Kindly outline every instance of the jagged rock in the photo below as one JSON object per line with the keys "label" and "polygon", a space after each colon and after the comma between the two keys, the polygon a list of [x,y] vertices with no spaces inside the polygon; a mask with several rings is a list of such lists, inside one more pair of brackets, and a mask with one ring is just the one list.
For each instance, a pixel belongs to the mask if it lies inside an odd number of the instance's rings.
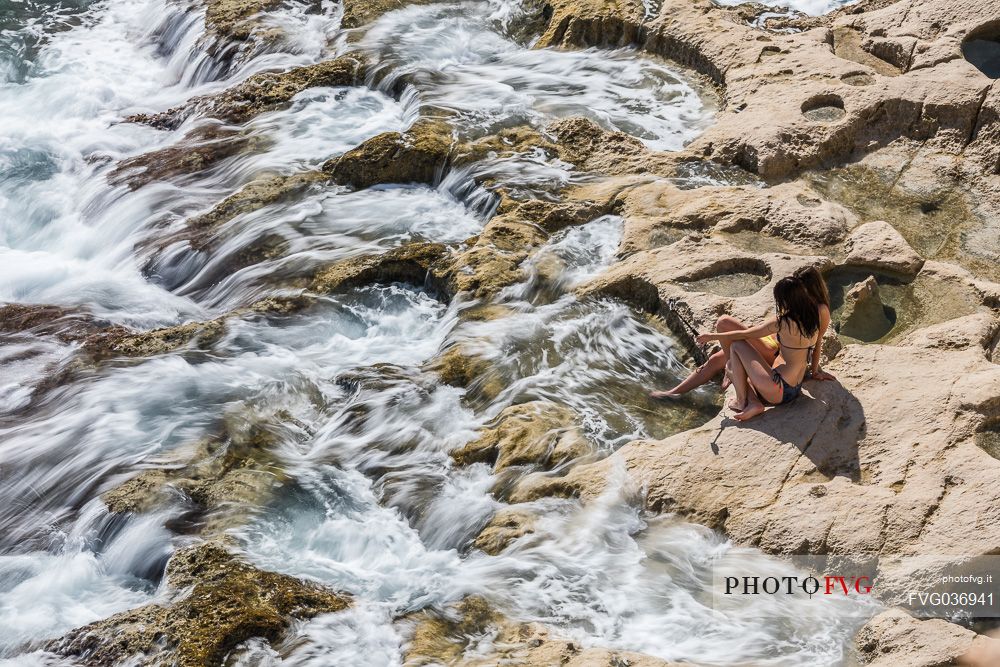
{"label": "jagged rock", "polygon": [[169,489],[182,493],[201,509],[203,513],[212,515],[202,530],[202,534],[216,534],[248,517],[248,513],[268,500],[271,494],[287,477],[275,452],[281,430],[291,437],[302,430],[290,415],[281,413],[269,419],[258,416],[228,415],[220,433],[202,439],[189,449],[182,449],[165,468],[147,470],[103,494],[102,499],[110,511],[120,513],[137,513],[149,511],[163,504],[169,497]]}
{"label": "jagged rock", "polygon": [[621,174],[645,174],[656,173],[671,176],[675,167],[675,159],[668,153],[656,153],[649,150],[640,140],[625,133],[605,130],[590,119],[576,116],[555,121],[547,126],[546,131],[555,137],[561,158],[576,165],[585,170],[614,175]]}
{"label": "jagged rock", "polygon": [[134,191],[152,182],[194,174],[209,168],[220,161],[240,153],[261,150],[269,141],[264,137],[244,134],[218,125],[204,125],[187,135],[177,144],[122,160],[108,173],[108,180],[113,185],[125,185]]}
{"label": "jagged rock", "polygon": [[393,132],[383,133],[365,141],[359,146],[324,164],[323,169],[335,182],[361,189],[383,183],[434,183],[448,166],[455,141],[447,123],[441,121],[421,120],[416,123],[405,133]]}
{"label": "jagged rock", "polygon": [[153,469],[145,471],[103,494],[101,498],[111,512],[120,513],[138,513],[145,512],[159,505],[164,499],[164,487],[168,480],[168,475],[166,470]]}
{"label": "jagged rock", "polygon": [[503,551],[510,543],[525,535],[533,533],[537,519],[534,513],[516,508],[508,507],[498,511],[481,531],[474,541],[473,546],[478,549],[490,555],[496,555]]}
{"label": "jagged rock", "polygon": [[410,5],[429,4],[435,0],[416,0],[412,2],[401,0],[346,0],[343,4],[343,14],[340,26],[345,29],[354,29],[371,23],[387,12]]}
{"label": "jagged rock", "polygon": [[135,332],[123,327],[113,327],[88,337],[84,342],[84,349],[96,360],[101,360],[115,356],[138,357],[160,354],[178,349],[190,343],[208,345],[219,339],[225,333],[225,318],[219,318],[214,320],[190,323],[143,332]]}
{"label": "jagged rock", "polygon": [[550,8],[548,26],[539,39],[538,45],[544,47],[567,46],[620,46],[629,45],[640,41],[640,24],[644,21],[646,10],[641,0],[628,0],[611,4],[596,0],[556,0],[546,3]]}
{"label": "jagged rock", "polygon": [[228,124],[242,124],[262,113],[283,109],[289,106],[296,95],[309,88],[324,86],[334,87],[355,85],[364,62],[359,55],[350,55],[280,72],[258,72],[239,84],[219,94],[194,98],[180,106],[156,114],[139,114],[126,118],[126,122],[138,122],[162,129],[174,129],[194,114],[210,116]]}
{"label": "jagged rock", "polygon": [[288,175],[273,175],[263,176],[250,182],[215,206],[209,212],[187,219],[188,226],[198,229],[215,228],[239,215],[255,211],[268,205],[282,201],[295,195],[315,184],[326,180],[326,176],[320,172],[310,171],[301,173]]}
{"label": "jagged rock", "polygon": [[600,197],[590,198],[591,191],[587,189],[566,193],[561,202],[550,202],[538,200],[515,201],[507,200],[498,209],[497,213],[466,249],[460,251],[453,260],[448,279],[454,292],[466,292],[479,299],[484,299],[496,294],[502,289],[523,280],[526,276],[522,268],[524,261],[556,232],[569,226],[584,223],[610,212],[613,206],[613,192],[603,192]]}
{"label": "jagged rock", "polygon": [[[467,597],[446,614],[432,614],[424,611],[409,618],[414,625],[412,638],[404,648],[404,665],[411,667],[422,665],[437,665],[475,667],[486,667],[492,665],[559,665],[567,667],[668,667],[672,664],[651,656],[628,651],[611,650],[597,647],[585,648],[572,641],[559,637],[542,624],[513,622],[494,610],[486,600],[478,597]],[[489,635],[494,636],[485,655],[466,650],[474,640]]]}
{"label": "jagged rock", "polygon": [[849,265],[892,272],[911,278],[917,274],[925,262],[909,245],[899,232],[888,223],[879,220],[861,225],[853,231],[845,244],[847,252],[845,263]]}
{"label": "jagged rock", "polygon": [[447,168],[479,160],[489,155],[508,155],[538,148],[554,150],[558,147],[534,129],[527,127],[510,128],[474,141],[459,141],[448,123],[442,119],[418,119],[407,132],[387,132],[367,140],[358,147],[326,162],[322,169],[336,182],[359,189],[385,183],[413,183],[436,184]]}
{"label": "jagged rock", "polygon": [[238,559],[217,543],[210,542],[177,551],[168,563],[166,579],[175,599],[165,604],[152,604],[126,611],[77,629],[50,643],[47,650],[74,658],[82,665],[109,665],[140,657],[145,665],[177,665],[181,667],[221,666],[228,653],[240,643],[255,636],[274,642],[281,638],[293,619],[308,619],[318,614],[339,611],[348,607],[348,599],[329,590],[288,576],[260,570]]}
{"label": "jagged rock", "polygon": [[494,424],[482,430],[477,438],[451,453],[452,457],[461,465],[479,462],[491,463],[496,471],[519,465],[534,465],[550,468],[588,453],[591,447],[575,425],[572,412],[565,407],[543,401],[534,401],[508,407],[501,412]]}
{"label": "jagged rock", "polygon": [[326,294],[344,291],[351,288],[374,283],[403,282],[419,285],[427,284],[436,289],[447,291],[447,285],[444,279],[447,268],[448,250],[443,244],[427,243],[412,243],[375,255],[367,255],[338,262],[317,271],[308,285],[308,290],[315,293]]}
{"label": "jagged rock", "polygon": [[9,333],[31,333],[37,335],[51,335],[64,341],[72,341],[79,340],[109,327],[109,323],[95,320],[92,316],[81,310],[46,304],[28,304],[9,303],[0,306],[0,332]]}
{"label": "jagged rock", "polygon": [[208,29],[221,38],[229,40],[244,40],[250,37],[256,27],[251,19],[257,14],[274,9],[281,5],[284,0],[207,0],[206,7],[205,22]]}
{"label": "jagged rock", "polygon": [[466,388],[469,395],[485,401],[492,401],[504,390],[505,383],[490,361],[470,352],[461,343],[450,347],[428,363],[428,369],[438,374],[444,383],[453,386]]}
{"label": "jagged rock", "polygon": [[840,317],[838,332],[843,335],[863,341],[869,342],[878,340],[887,334],[892,327],[892,322],[887,318],[884,305],[881,299],[877,282],[873,276],[869,276],[866,280],[858,283],[849,289],[844,296],[844,304]]}

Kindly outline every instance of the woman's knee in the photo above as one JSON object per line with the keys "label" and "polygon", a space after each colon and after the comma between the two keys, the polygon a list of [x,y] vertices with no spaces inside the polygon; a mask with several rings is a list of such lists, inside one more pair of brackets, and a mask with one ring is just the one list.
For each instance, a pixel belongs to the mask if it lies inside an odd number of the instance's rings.
{"label": "woman's knee", "polygon": [[716,322],[716,332],[724,332],[740,330],[744,329],[746,327],[739,320],[729,315],[721,315]]}
{"label": "woman's knee", "polygon": [[737,340],[732,342],[731,348],[733,352],[738,353],[748,352],[753,350],[753,348],[748,341],[744,340]]}

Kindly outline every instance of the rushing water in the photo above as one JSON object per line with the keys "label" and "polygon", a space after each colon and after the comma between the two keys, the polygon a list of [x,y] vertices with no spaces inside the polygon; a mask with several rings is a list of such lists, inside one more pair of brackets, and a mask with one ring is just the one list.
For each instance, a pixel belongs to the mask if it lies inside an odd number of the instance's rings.
{"label": "rushing water", "polygon": [[[730,545],[714,532],[667,517],[645,517],[633,491],[618,483],[593,504],[551,499],[528,504],[542,516],[536,530],[494,558],[470,549],[470,542],[501,503],[490,493],[498,478],[483,464],[456,468],[448,456],[509,405],[541,399],[570,407],[598,457],[637,437],[662,437],[702,421],[716,409],[709,391],[670,408],[648,402],[645,390],[674,382],[686,371],[684,354],[663,326],[617,301],[576,299],[571,290],[612,263],[622,229],[619,218],[603,217],[555,235],[524,267],[528,278],[492,303],[507,316],[485,321],[466,316],[481,304],[458,298],[448,304],[419,285],[371,285],[324,299],[306,312],[280,318],[232,317],[223,336],[204,349],[80,366],[79,343],[54,335],[3,334],[0,344],[0,662],[53,665],[44,654],[21,655],[75,627],[163,597],[162,570],[172,551],[203,527],[183,497],[147,514],[111,515],[99,497],[141,470],[183,462],[197,442],[228,424],[269,423],[278,437],[271,455],[287,479],[252,517],[229,527],[244,555],[261,566],[319,581],[356,597],[351,610],[298,624],[280,647],[252,639],[235,656],[240,664],[399,664],[408,629],[399,616],[478,594],[515,619],[542,621],[586,645],[613,646],[708,664],[839,664],[850,632],[867,612],[847,604],[752,601],[714,609],[696,596],[713,566],[737,563],[757,573],[774,567],[772,559]],[[406,129],[421,113],[446,116],[460,132],[476,136],[503,127],[580,114],[639,137],[654,149],[677,149],[700,132],[712,117],[692,86],[668,66],[628,51],[530,51],[504,33],[517,3],[436,4],[388,13],[358,42],[343,38],[331,3],[291,3],[267,19],[287,37],[230,61],[211,46],[198,8],[165,0],[41,3],[5,3],[0,18],[0,301],[76,308],[99,321],[144,329],[215,317],[269,293],[284,278],[330,262],[415,241],[458,243],[477,234],[493,213],[496,199],[476,180],[500,181],[517,197],[544,197],[587,176],[540,152],[486,161],[444,174],[437,186],[389,185],[355,192],[332,186],[308,188],[299,198],[236,217],[221,227],[208,249],[170,240],[188,217],[202,212],[255,178],[307,170],[381,132]],[[163,111],[193,96],[217,92],[259,71],[309,63],[353,48],[369,52],[383,74],[377,88],[317,88],[302,92],[288,109],[261,115],[238,129],[255,144],[194,174],[168,175],[133,189],[107,178],[120,160],[179,145],[215,122],[195,117],[173,132],[119,122],[130,113]],[[503,390],[484,397],[441,383],[427,362],[454,344],[488,360]],[[283,239],[277,255],[234,270],[231,259],[265,235]]]}
{"label": "rushing water", "polygon": [[[858,0],[760,0],[760,4],[773,7],[788,9],[814,16],[819,16],[856,2]],[[714,0],[719,4],[732,6],[743,4],[746,0]],[[780,16],[783,14],[775,14],[772,16]]]}

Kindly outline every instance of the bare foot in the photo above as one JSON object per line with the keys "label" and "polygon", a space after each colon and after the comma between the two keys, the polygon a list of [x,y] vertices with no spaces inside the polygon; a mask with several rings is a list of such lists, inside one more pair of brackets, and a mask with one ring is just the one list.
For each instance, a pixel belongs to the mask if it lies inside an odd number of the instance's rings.
{"label": "bare foot", "polygon": [[739,412],[745,409],[747,403],[740,403],[735,396],[727,402],[727,407],[735,412]]}
{"label": "bare foot", "polygon": [[732,384],[731,380],[728,375],[728,373],[724,373],[723,378],[721,382],[721,391],[725,392]]}
{"label": "bare foot", "polygon": [[649,393],[649,397],[654,399],[665,400],[670,400],[674,399],[679,398],[682,394],[671,391],[654,391]]}
{"label": "bare foot", "polygon": [[762,414],[765,410],[765,406],[758,400],[750,400],[744,409],[740,412],[734,415],[734,419],[741,421],[746,421],[758,415]]}

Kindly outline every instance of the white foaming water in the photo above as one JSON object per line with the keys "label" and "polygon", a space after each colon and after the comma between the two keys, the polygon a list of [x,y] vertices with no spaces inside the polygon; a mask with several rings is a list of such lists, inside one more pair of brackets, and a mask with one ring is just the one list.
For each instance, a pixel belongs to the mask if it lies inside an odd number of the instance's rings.
{"label": "white foaming water", "polygon": [[[8,587],[0,607],[0,656],[27,639],[52,636],[150,599],[150,580],[157,580],[170,545],[162,514],[145,515],[132,526],[109,534],[114,540],[104,541],[94,525],[107,520],[100,501],[89,501],[91,510],[74,519],[70,509],[123,480],[118,471],[133,469],[135,462],[166,457],[179,446],[193,443],[213,429],[226,412],[246,421],[257,408],[272,412],[283,405],[308,421],[316,419],[302,395],[323,396],[323,402],[336,405],[345,391],[333,381],[343,371],[374,359],[411,366],[436,351],[449,325],[443,304],[420,292],[389,286],[362,289],[286,327],[257,320],[234,323],[228,336],[217,344],[217,359],[166,357],[107,374],[65,401],[64,411],[25,427],[2,429],[5,483],[0,494],[0,523],[3,552],[32,542],[54,551],[35,550],[0,559],[0,585]],[[136,392],[134,388],[156,385],[157,392]],[[61,612],[50,614],[45,604]]]}
{"label": "white foaming water", "polygon": [[576,502],[547,500],[536,532],[517,541],[496,559],[473,560],[467,565],[469,578],[479,582],[484,595],[516,610],[519,618],[548,622],[585,645],[608,646],[648,653],[665,659],[716,665],[750,664],[763,666],[840,664],[849,649],[849,637],[873,612],[876,606],[852,599],[811,599],[807,596],[709,597],[714,575],[787,576],[789,572],[755,550],[736,548],[712,531],[665,515],[647,519],[634,509],[627,493],[613,483],[609,492],[580,510]]}
{"label": "white foaming water", "polygon": [[[858,0],[757,0],[762,4],[767,6],[788,8],[813,16],[819,16],[830,12],[836,9],[852,4]],[[744,3],[747,0],[713,0],[721,5],[734,6]]]}
{"label": "white foaming water", "polygon": [[633,134],[656,150],[677,150],[700,133],[710,122],[713,114],[690,85],[678,77],[675,70],[630,50],[600,51],[527,50],[488,28],[492,8],[483,2],[447,5],[411,6],[384,16],[366,35],[361,46],[379,54],[381,62],[393,65],[392,79],[404,77],[419,90],[421,102],[428,107],[457,112],[463,125],[478,134],[521,123],[543,124],[554,118],[583,114],[606,127]]}
{"label": "white foaming water", "polygon": [[50,540],[59,547],[54,551],[36,551],[0,555],[0,648],[0,657],[11,654],[22,645],[41,637],[55,637],[69,630],[151,600],[157,579],[171,551],[171,534],[163,525],[168,516],[163,511],[128,519],[110,517],[101,502],[95,500],[87,504],[70,532],[64,534],[55,528]]}
{"label": "white foaming water", "polygon": [[[289,54],[263,54],[223,81],[211,81],[207,55],[198,44],[203,35],[200,15],[154,0],[99,3],[80,28],[52,35],[34,67],[35,76],[20,85],[4,86],[0,109],[6,120],[0,147],[0,242],[0,300],[86,306],[97,315],[135,326],[148,327],[206,315],[203,309],[146,281],[133,250],[165,215],[182,216],[211,205],[259,173],[312,166],[382,131],[403,129],[413,120],[402,104],[373,91],[320,89],[305,92],[288,110],[259,118],[247,128],[251,135],[265,138],[272,148],[266,153],[226,160],[194,187],[159,181],[132,194],[105,182],[110,162],[177,143],[193,124],[169,133],[117,122],[127,113],[172,107],[195,95],[217,91],[261,69],[304,64],[319,56],[329,25],[293,6],[283,22],[297,28]],[[157,39],[167,40],[169,47],[158,46]]]}
{"label": "white foaming water", "polygon": [[538,288],[538,283],[542,281],[554,283],[546,286],[559,292],[568,291],[594,277],[613,262],[621,239],[624,222],[620,216],[609,215],[600,217],[581,226],[568,228],[558,233],[534,256],[527,263],[526,270],[529,276],[525,285],[517,286],[506,293],[530,299],[531,291]]}

